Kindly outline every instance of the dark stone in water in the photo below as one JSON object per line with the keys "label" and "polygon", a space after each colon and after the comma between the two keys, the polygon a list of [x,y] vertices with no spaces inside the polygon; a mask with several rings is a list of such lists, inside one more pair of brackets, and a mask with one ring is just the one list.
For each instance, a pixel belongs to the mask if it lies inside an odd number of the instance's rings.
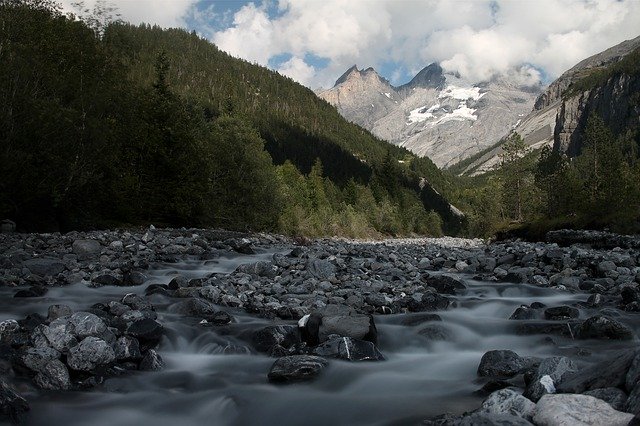
{"label": "dark stone in water", "polygon": [[47,293],[48,289],[42,286],[32,286],[27,289],[23,289],[16,292],[14,295],[15,298],[24,298],[41,297]]}
{"label": "dark stone in water", "polygon": [[9,418],[12,423],[20,423],[23,421],[25,413],[30,409],[27,401],[3,380],[0,377],[0,413]]}
{"label": "dark stone in water", "polygon": [[465,284],[459,280],[449,276],[443,275],[434,275],[424,274],[421,279],[429,286],[435,289],[438,293],[452,295],[458,294],[464,292],[466,288]]}
{"label": "dark stone in water", "polygon": [[164,361],[156,351],[152,349],[149,349],[144,356],[144,357],[140,363],[139,369],[143,371],[156,371],[161,370],[164,366]]}
{"label": "dark stone in water", "polygon": [[521,357],[515,352],[508,350],[493,350],[485,353],[482,358],[476,374],[482,377],[512,377],[523,371],[527,366],[528,364],[525,359]]}
{"label": "dark stone in water", "polygon": [[525,320],[538,319],[539,315],[538,311],[529,307],[525,305],[522,305],[515,310],[509,318],[511,320]]}
{"label": "dark stone in water", "polygon": [[495,391],[514,386],[514,384],[510,382],[502,380],[491,380],[486,383],[479,389],[473,392],[474,395],[480,396],[484,397],[489,395]]}
{"label": "dark stone in water", "polygon": [[346,337],[339,337],[337,336],[330,339],[313,349],[313,354],[315,355],[352,361],[380,361],[384,360],[384,356],[379,351],[374,344],[368,341],[359,340]]}
{"label": "dark stone in water", "polygon": [[550,386],[554,387],[561,383],[563,378],[570,373],[575,372],[577,368],[571,359],[564,357],[551,357],[543,360],[536,369],[523,395],[524,396],[534,402],[536,402],[544,395],[553,391]]}
{"label": "dark stone in water", "polygon": [[623,324],[610,318],[603,316],[595,316],[586,320],[580,327],[577,333],[577,337],[581,339],[594,339],[617,340],[632,340],[634,337],[634,333],[630,328]]}
{"label": "dark stone in water", "polygon": [[420,328],[418,334],[430,340],[435,341],[448,341],[452,340],[452,336],[451,332],[440,323],[432,323]]}
{"label": "dark stone in water", "polygon": [[257,351],[265,353],[270,353],[274,347],[279,345],[286,349],[290,348],[296,344],[301,342],[298,327],[290,325],[279,325],[277,326],[268,326],[261,329],[254,333],[252,340],[253,346]]}
{"label": "dark stone in water", "polygon": [[308,355],[294,355],[282,357],[276,360],[272,366],[268,374],[269,381],[275,383],[287,383],[312,380],[318,377],[321,373],[328,365],[328,361],[321,357]]}
{"label": "dark stone in water", "polygon": [[115,276],[111,274],[102,274],[93,279],[92,282],[99,285],[106,286],[120,286],[123,284],[121,280]]}
{"label": "dark stone in water", "polygon": [[574,319],[579,317],[579,313],[578,309],[568,306],[558,306],[545,309],[544,313],[545,319],[550,320],[556,320],[560,321],[570,319]]}
{"label": "dark stone in water", "polygon": [[567,374],[556,388],[558,392],[567,393],[582,393],[588,390],[611,387],[624,388],[626,381],[627,373],[637,353],[637,350],[625,350],[619,352],[613,356],[590,367]]}
{"label": "dark stone in water", "polygon": [[540,322],[527,322],[516,325],[516,333],[520,335],[534,335],[538,334],[563,336],[572,338],[575,336],[576,330],[580,323],[574,322],[554,323]]}
{"label": "dark stone in water", "polygon": [[151,319],[146,318],[134,322],[128,327],[126,333],[141,340],[151,342],[155,342],[159,341],[163,334],[164,330],[162,325],[156,321]]}

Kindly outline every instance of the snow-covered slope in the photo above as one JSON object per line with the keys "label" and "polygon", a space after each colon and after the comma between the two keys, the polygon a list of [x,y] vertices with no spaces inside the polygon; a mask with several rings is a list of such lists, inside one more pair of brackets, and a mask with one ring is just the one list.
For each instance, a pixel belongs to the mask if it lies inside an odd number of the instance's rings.
{"label": "snow-covered slope", "polygon": [[481,84],[473,85],[452,74],[445,74],[438,64],[430,64],[418,73],[411,82],[399,87],[394,87],[371,68],[361,71],[354,66],[338,79],[334,87],[318,94],[336,107],[344,117],[370,130],[377,136],[408,149],[421,156],[428,156],[440,167],[450,166],[487,148],[504,136],[532,109],[536,97],[540,92],[540,87],[522,87],[506,79],[497,79]]}

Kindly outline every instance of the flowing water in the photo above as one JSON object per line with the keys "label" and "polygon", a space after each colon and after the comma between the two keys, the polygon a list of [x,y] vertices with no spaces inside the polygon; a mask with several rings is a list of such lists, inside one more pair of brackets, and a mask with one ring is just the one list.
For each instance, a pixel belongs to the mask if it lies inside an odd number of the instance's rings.
{"label": "flowing water", "polygon": [[[28,425],[152,425],[156,426],[221,425],[364,425],[419,424],[422,419],[446,412],[460,413],[477,408],[483,398],[472,395],[483,384],[477,381],[476,370],[483,353],[493,349],[511,349],[521,355],[544,357],[554,355],[576,356],[578,347],[590,349],[595,360],[613,347],[555,337],[553,345],[542,336],[519,336],[514,331],[517,321],[507,320],[518,306],[536,301],[552,306],[587,300],[587,296],[522,284],[484,283],[466,278],[468,290],[449,311],[439,312],[443,320],[442,325],[451,337],[449,341],[431,341],[418,333],[420,326],[412,327],[400,324],[408,315],[376,316],[380,349],[387,361],[356,363],[334,361],[319,379],[311,383],[281,386],[269,384],[266,377],[274,359],[253,353],[225,354],[223,350],[227,345],[248,346],[247,340],[253,331],[271,322],[226,308],[236,318],[236,323],[219,329],[200,326],[197,322],[171,313],[171,304],[177,301],[155,295],[151,298],[167,333],[158,350],[167,365],[161,372],[139,372],[107,380],[102,387],[90,391],[48,392],[28,395],[32,407]],[[118,299],[131,291],[142,295],[148,283],[168,282],[175,273],[192,278],[203,277],[215,272],[229,273],[240,263],[270,258],[275,251],[269,251],[251,256],[229,256],[210,261],[186,261],[180,264],[161,265],[151,271],[149,281],[142,286],[123,288],[114,287],[90,288],[80,285],[52,289],[41,299],[14,299],[8,289],[0,289],[0,318],[19,318],[34,311],[44,314],[50,304],[63,303],[80,310],[94,303]],[[630,316],[626,322],[637,330],[637,325]],[[582,309],[581,317],[588,317],[592,312]]]}

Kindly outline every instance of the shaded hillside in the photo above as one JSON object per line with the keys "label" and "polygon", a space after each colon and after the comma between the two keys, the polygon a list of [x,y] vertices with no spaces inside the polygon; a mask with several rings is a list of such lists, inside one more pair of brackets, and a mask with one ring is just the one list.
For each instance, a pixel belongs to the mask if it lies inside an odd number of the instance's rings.
{"label": "shaded hillside", "polygon": [[[125,223],[220,226],[239,229],[285,229],[291,233],[340,234],[438,232],[439,223],[429,210],[436,208],[449,223],[459,224],[459,220],[440,193],[446,194],[450,183],[429,160],[415,158],[407,151],[376,139],[366,131],[342,119],[334,108],[300,85],[265,68],[229,56],[205,40],[181,30],[163,30],[157,27],[112,24],[100,33],[49,8],[48,2],[0,1],[0,144],[0,216],[17,219],[22,229],[67,229]],[[421,194],[420,181],[426,181],[437,189],[429,198]],[[313,218],[313,222],[290,227],[288,222]]]}

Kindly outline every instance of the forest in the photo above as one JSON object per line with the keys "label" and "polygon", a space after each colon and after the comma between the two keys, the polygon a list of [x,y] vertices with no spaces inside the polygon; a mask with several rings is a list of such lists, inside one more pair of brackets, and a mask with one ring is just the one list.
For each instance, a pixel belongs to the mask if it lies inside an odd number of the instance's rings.
{"label": "forest", "polygon": [[[640,168],[637,130],[614,136],[597,115],[591,117],[585,133],[585,148],[579,157],[571,160],[549,148],[530,153],[517,133],[505,140],[499,169],[478,177],[460,177],[437,168],[429,159],[417,157],[404,149],[379,140],[365,130],[343,119],[332,106],[317,97],[312,91],[272,70],[232,57],[193,32],[120,22],[108,7],[78,12],[80,16],[65,14],[50,0],[0,0],[0,217],[13,219],[22,231],[60,231],[146,225],[216,227],[229,229],[280,232],[288,235],[370,237],[389,235],[458,235],[491,237],[502,233],[534,237],[556,227],[608,227],[621,232],[637,232],[640,207]],[[636,53],[620,64],[585,77],[569,90],[594,85],[613,72],[637,71]],[[449,201],[466,213],[463,220],[451,213]]]}

